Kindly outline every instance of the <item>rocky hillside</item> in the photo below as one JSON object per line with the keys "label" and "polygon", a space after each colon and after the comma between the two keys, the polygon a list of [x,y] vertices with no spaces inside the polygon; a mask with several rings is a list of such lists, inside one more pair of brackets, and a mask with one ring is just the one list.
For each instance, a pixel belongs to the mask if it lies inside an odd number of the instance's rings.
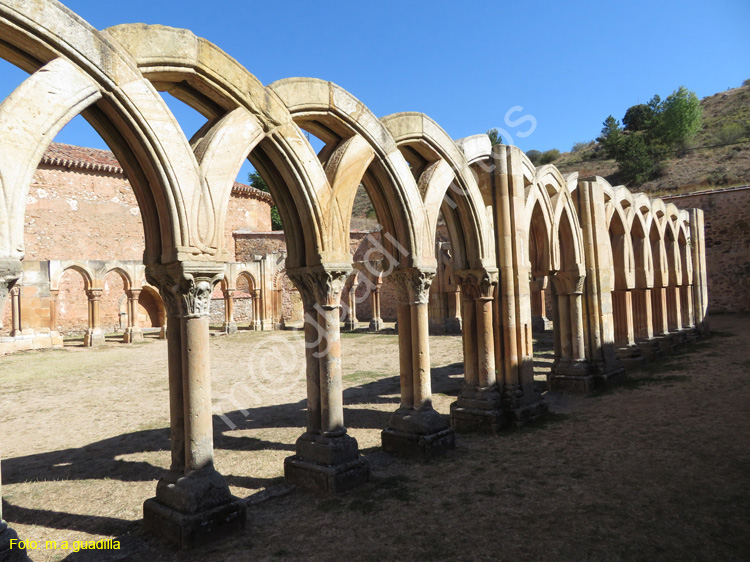
{"label": "rocky hillside", "polygon": [[[658,177],[643,184],[639,189],[650,192],[663,194],[746,184],[750,183],[750,85],[725,91],[705,98],[701,102],[703,109],[702,127],[688,149],[665,156],[662,173]],[[613,160],[603,159],[601,148],[593,141],[578,150],[562,154],[554,163],[564,173],[578,171],[583,175],[600,175],[614,184],[622,183],[617,178],[617,163]]]}

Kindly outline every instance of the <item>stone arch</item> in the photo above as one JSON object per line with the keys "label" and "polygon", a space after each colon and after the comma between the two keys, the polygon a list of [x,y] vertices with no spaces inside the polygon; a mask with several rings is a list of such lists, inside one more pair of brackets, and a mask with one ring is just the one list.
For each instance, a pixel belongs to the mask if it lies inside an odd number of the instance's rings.
{"label": "stone arch", "polygon": [[438,215],[441,209],[446,220],[452,242],[453,262],[456,269],[495,268],[495,260],[491,224],[479,187],[463,153],[442,128],[434,121],[424,114],[412,112],[405,112],[382,117],[381,121],[391,133],[399,149],[409,165],[422,195],[432,233],[436,230]]}
{"label": "stone arch", "polygon": [[122,267],[118,265],[112,265],[104,268],[101,272],[101,277],[102,283],[107,275],[113,272],[117,274],[121,278],[123,282],[123,287],[125,291],[129,290],[134,288],[134,281],[131,275],[128,271]]}
{"label": "stone arch", "polygon": [[235,177],[244,159],[248,158],[267,182],[282,217],[287,241],[287,260],[291,268],[329,261],[341,261],[348,252],[348,240],[345,247],[339,247],[328,235],[325,213],[329,206],[330,190],[325,174],[309,144],[291,119],[289,113],[273,91],[264,87],[252,74],[216,46],[186,30],[154,25],[130,24],[117,26],[106,30],[131,53],[145,77],[158,89],[167,91],[208,118],[206,125],[196,133],[191,142],[210,193],[216,204],[215,242],[220,243],[227,203]]}
{"label": "stone arch", "polygon": [[[149,285],[143,285],[138,301],[138,307],[139,317],[146,316],[153,327],[157,327],[163,329],[166,327],[166,310],[163,302],[158,290]],[[139,318],[139,325],[147,327],[143,322],[143,318]]]}
{"label": "stone arch", "polygon": [[[201,254],[206,250],[197,231],[197,218],[208,203],[190,148],[164,103],[139,73],[127,53],[103,33],[96,30],[59,3],[45,0],[35,4],[20,3],[0,4],[0,33],[6,43],[0,49],[0,54],[10,62],[33,74],[3,103],[0,121],[5,126],[26,121],[29,108],[45,111],[47,118],[35,121],[34,137],[24,151],[3,133],[3,182],[5,214],[12,208],[10,232],[0,232],[0,248],[18,258],[24,253],[18,236],[22,229],[23,213],[29,176],[49,142],[68,120],[80,112],[103,138],[125,170],[141,209],[146,243],[144,258],[147,263],[174,261],[182,256]],[[20,158],[11,154],[5,147],[15,145]],[[11,184],[4,179],[11,176],[15,179]],[[16,168],[14,172],[7,172],[8,165]]]}
{"label": "stone arch", "polygon": [[60,281],[65,272],[72,269],[78,272],[82,277],[84,281],[84,290],[88,290],[96,286],[95,283],[95,279],[98,279],[94,272],[84,262],[63,262],[51,272],[50,281],[50,288],[54,290],[59,290],[60,286]]}
{"label": "stone arch", "polygon": [[[277,94],[287,107],[296,123],[324,141],[326,145],[319,155],[330,179],[334,176],[349,146],[356,147],[362,154],[353,160],[360,164],[353,175],[339,186],[334,185],[335,201],[331,213],[331,225],[337,227],[331,235],[340,236],[348,232],[354,193],[360,182],[356,177],[361,170],[365,173],[359,179],[363,183],[374,206],[379,220],[383,227],[383,246],[402,267],[435,267],[434,239],[431,235],[428,215],[418,188],[407,163],[388,129],[353,95],[333,83],[311,78],[288,78],[273,83],[267,87]],[[364,172],[363,162],[371,156],[366,146],[372,151],[372,160]]]}

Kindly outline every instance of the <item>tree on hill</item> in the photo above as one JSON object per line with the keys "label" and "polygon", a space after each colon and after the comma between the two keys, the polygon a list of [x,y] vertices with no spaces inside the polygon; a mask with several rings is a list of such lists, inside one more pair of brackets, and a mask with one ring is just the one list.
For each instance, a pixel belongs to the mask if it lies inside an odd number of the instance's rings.
{"label": "tree on hill", "polygon": [[669,148],[684,146],[693,138],[701,126],[702,108],[699,100],[694,92],[688,90],[683,85],[674,92],[664,101],[659,112],[655,130],[658,141]]}
{"label": "tree on hill", "polygon": [[[257,171],[248,173],[248,180],[251,186],[267,193],[271,193],[269,187]],[[271,208],[271,214],[272,230],[276,231],[283,230],[283,226],[277,205],[273,205]]]}
{"label": "tree on hill", "polygon": [[503,144],[503,140],[497,128],[492,128],[486,132],[486,133],[490,140],[492,146]]}
{"label": "tree on hill", "polygon": [[596,139],[602,146],[606,155],[610,158],[616,159],[623,137],[623,132],[619,122],[610,114],[603,123],[603,126],[600,137]]}
{"label": "tree on hill", "polygon": [[646,104],[640,104],[630,107],[623,118],[624,130],[611,114],[604,122],[601,136],[596,139],[602,146],[607,156],[616,160],[620,174],[623,180],[634,185],[638,185],[658,174],[663,156],[671,150],[683,147],[689,143],[700,128],[702,112],[700,102],[694,93],[682,86],[663,101],[657,94]]}

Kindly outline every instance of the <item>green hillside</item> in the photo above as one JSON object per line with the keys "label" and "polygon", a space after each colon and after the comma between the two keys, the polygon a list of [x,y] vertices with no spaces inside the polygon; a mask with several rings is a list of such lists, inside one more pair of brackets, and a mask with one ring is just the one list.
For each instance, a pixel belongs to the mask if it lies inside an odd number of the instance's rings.
{"label": "green hillside", "polygon": [[[663,160],[663,169],[659,176],[639,186],[639,190],[656,193],[669,193],[725,187],[750,183],[750,84],[701,99],[703,111],[702,128],[687,148],[670,154]],[[602,176],[615,185],[621,183],[617,174],[617,163],[613,160],[601,158],[603,153],[599,144],[593,141],[578,150],[561,154],[553,163],[564,173],[579,172],[584,176],[593,175]]]}

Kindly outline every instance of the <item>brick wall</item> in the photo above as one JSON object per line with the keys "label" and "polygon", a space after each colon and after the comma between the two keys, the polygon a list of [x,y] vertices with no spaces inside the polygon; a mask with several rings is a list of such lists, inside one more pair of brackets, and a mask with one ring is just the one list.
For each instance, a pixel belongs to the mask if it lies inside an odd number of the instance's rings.
{"label": "brick wall", "polygon": [[708,279],[709,312],[724,311],[750,311],[750,291],[748,287],[750,280],[750,187],[744,187],[667,197],[663,197],[665,201],[673,203],[680,209],[700,208],[704,211],[706,242],[706,263]]}

